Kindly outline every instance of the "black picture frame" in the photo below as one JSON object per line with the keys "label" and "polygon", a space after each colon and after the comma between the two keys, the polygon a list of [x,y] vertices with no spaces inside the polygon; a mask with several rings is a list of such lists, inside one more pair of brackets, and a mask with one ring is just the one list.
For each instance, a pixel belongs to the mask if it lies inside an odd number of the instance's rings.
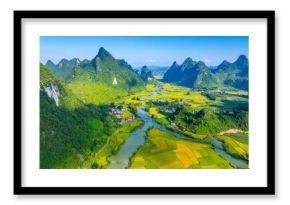
{"label": "black picture frame", "polygon": [[[14,194],[19,195],[46,195],[50,194],[59,195],[76,195],[74,194],[89,195],[95,194],[104,195],[108,195],[112,194],[117,195],[125,194],[136,195],[201,195],[211,194],[212,195],[245,195],[271,195],[275,194],[275,101],[275,11],[14,11]],[[21,40],[22,36],[22,19],[32,19],[35,18],[39,19],[58,18],[134,18],[138,19],[145,18],[207,18],[216,19],[214,18],[224,19],[228,18],[235,19],[266,19],[267,23],[267,116],[267,187],[26,187],[22,186],[22,168],[23,163],[21,159],[22,153],[21,144],[22,146],[22,108],[21,110],[22,102],[22,66],[21,68],[22,56],[21,52],[22,44]]]}

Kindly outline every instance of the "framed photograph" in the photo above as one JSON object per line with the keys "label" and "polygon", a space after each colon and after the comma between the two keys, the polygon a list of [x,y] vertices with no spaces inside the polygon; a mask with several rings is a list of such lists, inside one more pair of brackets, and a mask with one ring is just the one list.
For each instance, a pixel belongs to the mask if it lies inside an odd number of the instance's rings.
{"label": "framed photograph", "polygon": [[275,194],[275,30],[275,11],[14,11],[14,194],[165,194]]}

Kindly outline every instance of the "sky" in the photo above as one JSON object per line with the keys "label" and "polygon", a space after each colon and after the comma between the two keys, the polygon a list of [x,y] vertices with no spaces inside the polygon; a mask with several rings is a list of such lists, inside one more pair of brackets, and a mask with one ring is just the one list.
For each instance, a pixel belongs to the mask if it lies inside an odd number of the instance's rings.
{"label": "sky", "polygon": [[104,47],[109,52],[116,58],[125,60],[134,67],[146,65],[149,66],[169,66],[175,61],[180,65],[187,57],[191,57],[195,61],[203,60],[208,66],[214,66],[218,65],[224,60],[231,62],[235,61],[241,53],[248,56],[248,36],[40,36],[40,60],[44,65],[49,60],[50,60],[57,64],[62,58],[71,59],[75,57],[81,59],[93,59],[97,54],[100,47]]}

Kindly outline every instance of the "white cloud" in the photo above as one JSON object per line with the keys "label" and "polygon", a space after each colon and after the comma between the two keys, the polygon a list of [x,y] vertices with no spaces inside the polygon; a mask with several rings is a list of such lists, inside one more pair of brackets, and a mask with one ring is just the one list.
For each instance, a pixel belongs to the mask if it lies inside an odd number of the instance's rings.
{"label": "white cloud", "polygon": [[147,63],[154,63],[158,61],[155,59],[148,59],[144,61]]}
{"label": "white cloud", "polygon": [[209,59],[206,59],[204,60],[206,64],[207,63],[213,62]]}

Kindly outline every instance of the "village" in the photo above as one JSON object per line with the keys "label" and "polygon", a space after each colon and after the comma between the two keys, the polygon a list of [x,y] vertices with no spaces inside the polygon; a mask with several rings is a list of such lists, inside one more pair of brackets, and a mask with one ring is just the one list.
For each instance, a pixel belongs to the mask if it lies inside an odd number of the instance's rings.
{"label": "village", "polygon": [[124,119],[124,117],[126,110],[123,106],[114,106],[110,108],[110,115],[116,116],[114,117],[119,120],[118,124],[120,125],[124,125],[124,123],[128,123],[134,120],[135,118],[135,117],[132,113],[130,116],[126,116]]}

